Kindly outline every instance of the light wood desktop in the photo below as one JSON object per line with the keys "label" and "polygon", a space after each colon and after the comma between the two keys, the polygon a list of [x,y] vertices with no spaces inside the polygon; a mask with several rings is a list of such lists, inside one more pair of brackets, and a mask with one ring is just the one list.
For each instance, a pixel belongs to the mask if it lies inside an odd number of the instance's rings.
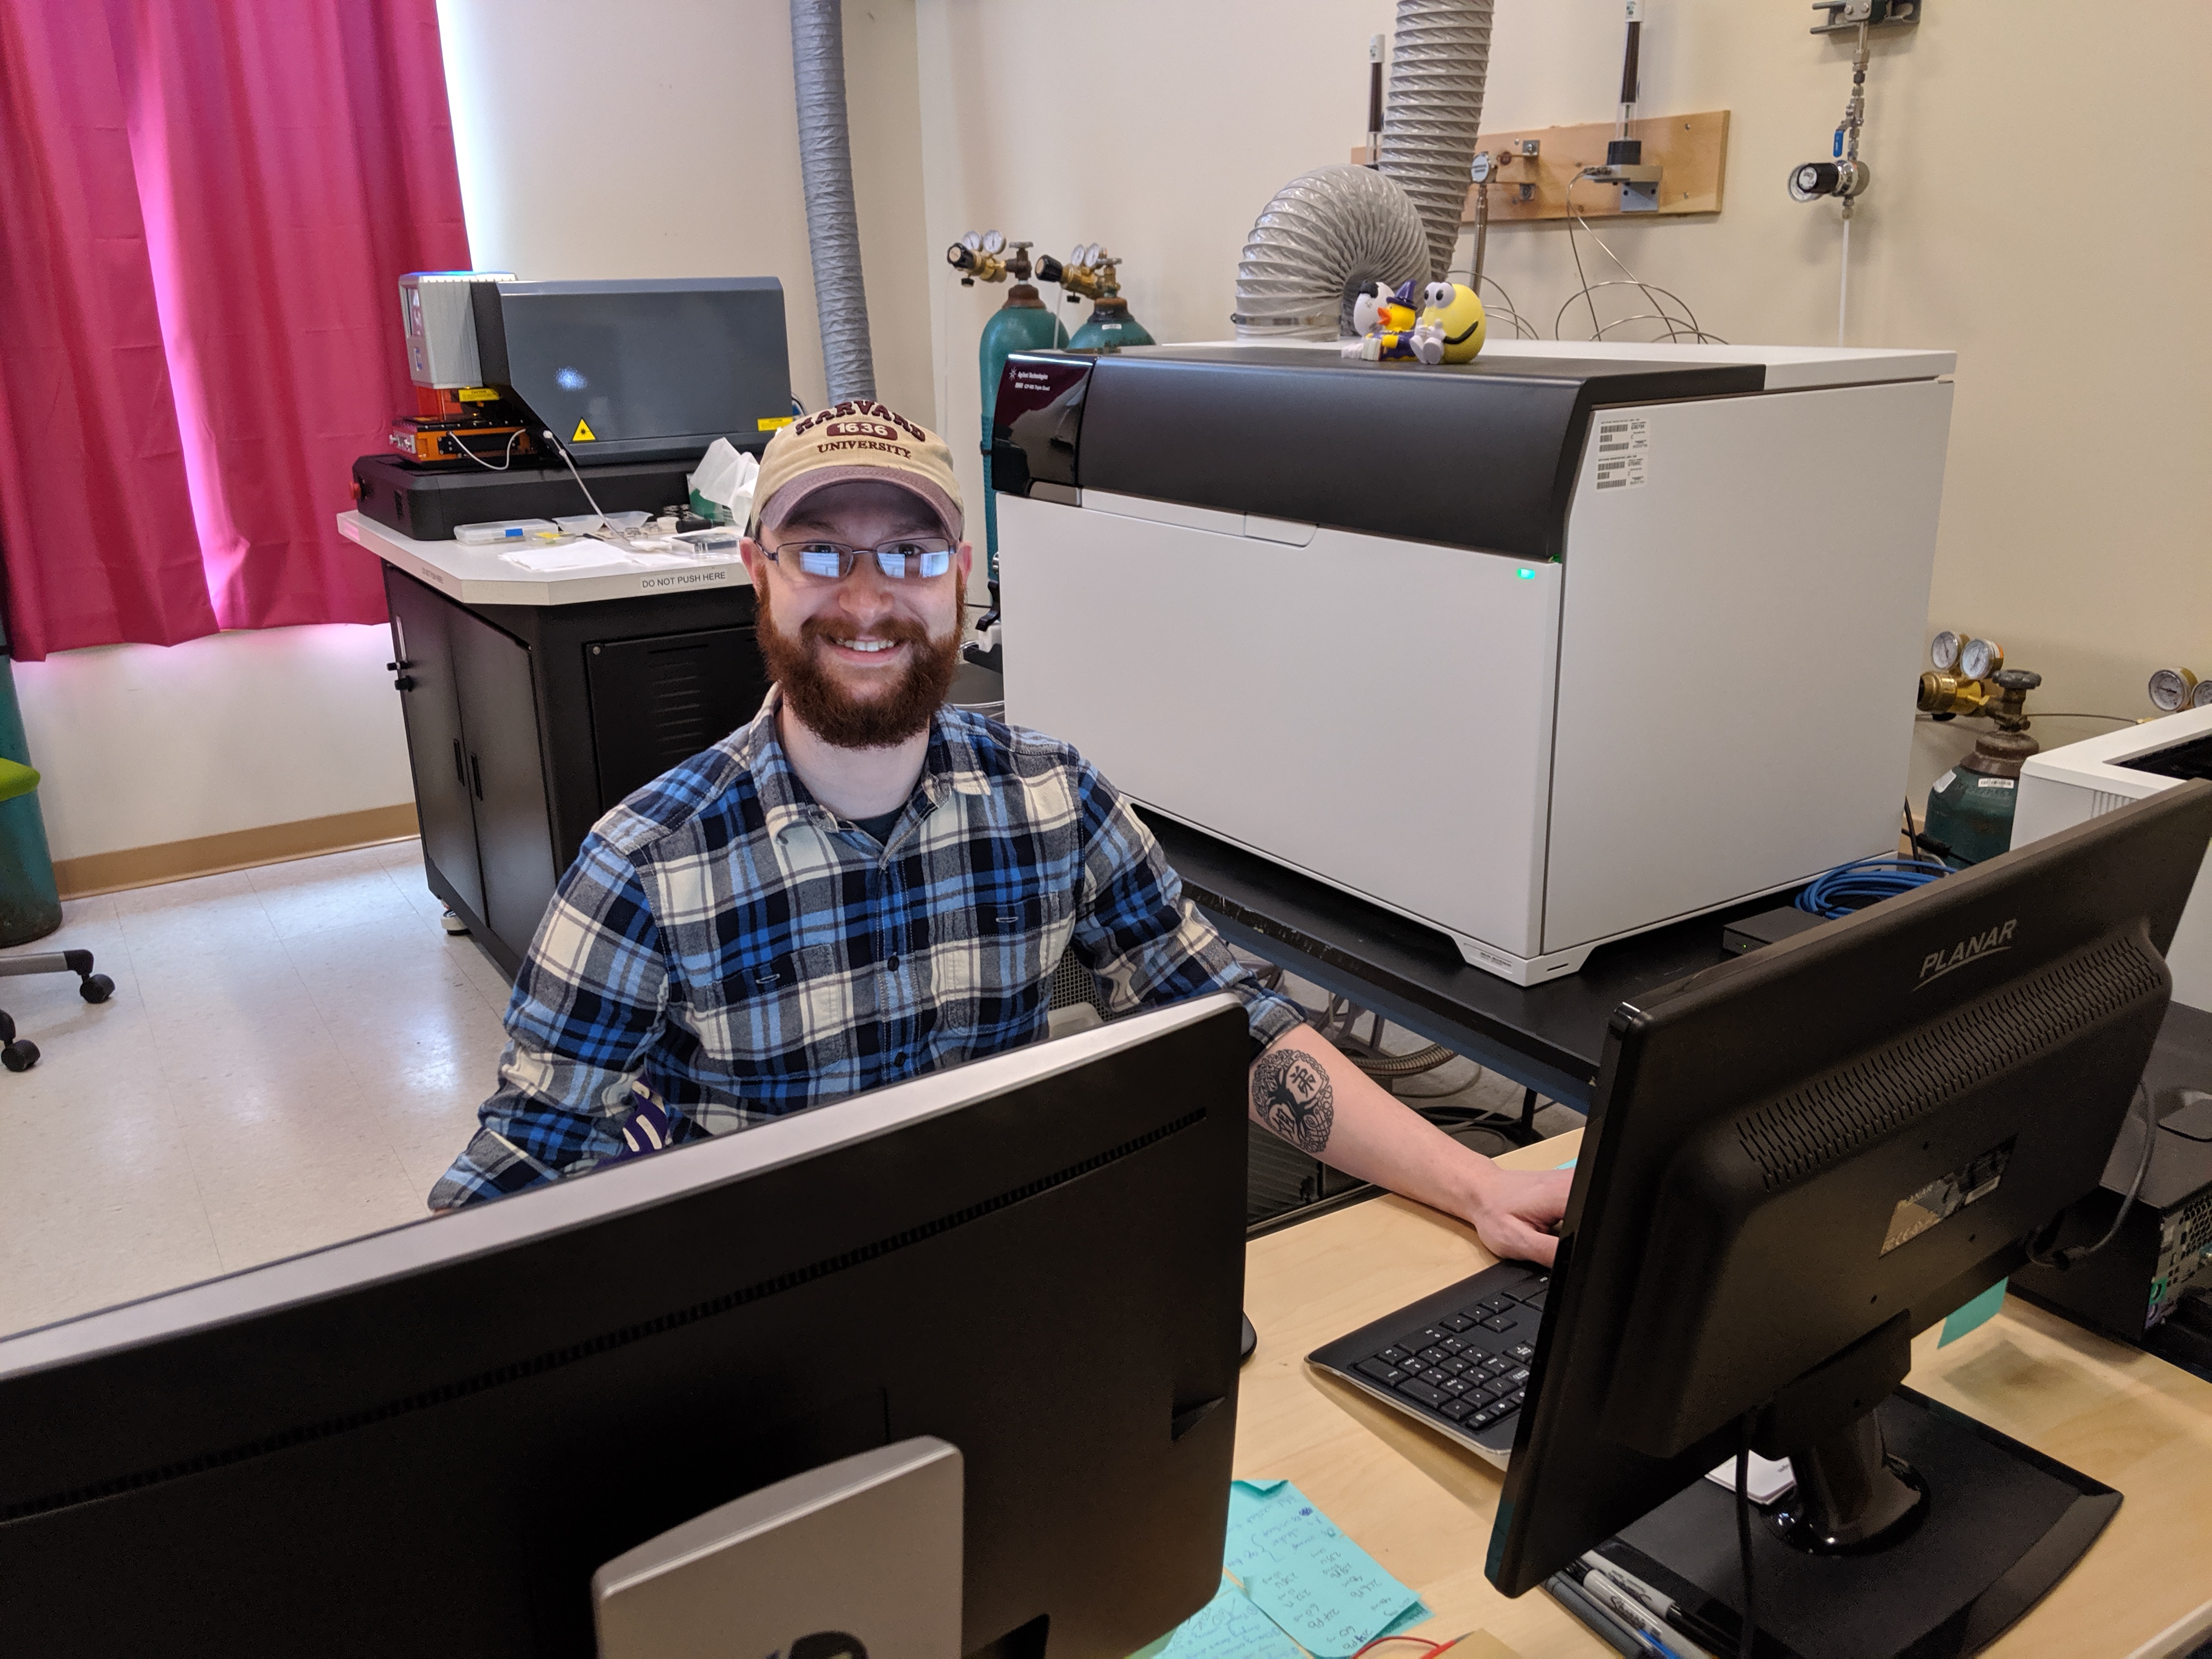
{"label": "light wood desktop", "polygon": [[[1313,1348],[1492,1262],[1471,1229],[1397,1197],[1379,1197],[1264,1237],[1249,1245],[1245,1306],[1260,1340],[1243,1375],[1235,1468],[1239,1478],[1289,1478],[1398,1579],[1419,1591],[1437,1616],[1419,1632],[1432,1638],[1486,1628],[1526,1659],[1596,1659],[1613,1651],[1540,1590],[1510,1601],[1491,1587],[1481,1571],[1504,1475],[1492,1465],[1304,1363]],[[1995,1659],[2184,1654],[2212,1632],[2212,1385],[2154,1358],[2106,1341],[2012,1297],[1995,1320],[1939,1352],[1934,1330],[1916,1340],[1911,1385],[2121,1491],[2124,1501],[2112,1522],[2071,1574],[1987,1651]],[[1575,1156],[1579,1132],[1506,1155],[1509,1167],[1551,1168]]]}

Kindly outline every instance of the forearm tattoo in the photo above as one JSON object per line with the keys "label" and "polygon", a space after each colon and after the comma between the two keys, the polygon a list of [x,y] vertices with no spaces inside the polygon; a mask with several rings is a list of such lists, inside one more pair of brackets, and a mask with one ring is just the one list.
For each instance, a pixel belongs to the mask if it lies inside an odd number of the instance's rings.
{"label": "forearm tattoo", "polygon": [[1279,1047],[1261,1056],[1251,1070],[1251,1097],[1255,1112],[1265,1127],[1317,1158],[1327,1149],[1334,1120],[1333,1087],[1325,1068],[1314,1057],[1296,1048]]}

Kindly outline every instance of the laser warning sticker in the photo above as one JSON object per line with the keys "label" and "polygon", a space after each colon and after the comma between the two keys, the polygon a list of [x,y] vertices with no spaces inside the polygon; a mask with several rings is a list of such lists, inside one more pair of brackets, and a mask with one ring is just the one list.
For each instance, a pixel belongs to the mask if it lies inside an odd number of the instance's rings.
{"label": "laser warning sticker", "polygon": [[757,431],[770,431],[791,425],[796,417],[792,416],[759,417],[757,421]]}
{"label": "laser warning sticker", "polygon": [[585,420],[580,419],[572,435],[571,442],[596,441],[596,436]]}
{"label": "laser warning sticker", "polygon": [[1893,1211],[1880,1251],[1884,1256],[1964,1208],[1997,1191],[2016,1143],[2016,1136],[1981,1155],[1966,1166],[1933,1181],[1898,1203]]}
{"label": "laser warning sticker", "polygon": [[1649,448],[1649,422],[1644,416],[1601,417],[1596,425],[1597,457],[1594,487],[1599,490],[1642,488],[1646,481],[1645,467]]}

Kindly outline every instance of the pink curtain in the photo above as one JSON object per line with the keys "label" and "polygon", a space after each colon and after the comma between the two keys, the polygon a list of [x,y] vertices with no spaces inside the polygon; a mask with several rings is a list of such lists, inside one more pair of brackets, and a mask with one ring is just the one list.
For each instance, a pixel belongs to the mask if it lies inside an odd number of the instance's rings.
{"label": "pink curtain", "polygon": [[[9,348],[0,500],[18,656],[124,639],[170,641],[222,629],[383,619],[375,562],[336,533],[331,518],[349,505],[351,460],[382,447],[389,419],[413,407],[396,320],[398,273],[469,264],[433,0],[4,0],[9,161],[27,158],[91,224],[44,237],[12,189],[0,195],[0,249],[44,245],[67,269],[50,289],[71,289],[82,267],[127,267],[136,335],[118,337],[100,316],[57,340],[49,375],[73,382],[86,414],[52,441],[24,418]],[[167,489],[100,520],[61,509],[71,489],[87,501],[113,493],[103,480],[128,463]],[[51,125],[18,100],[18,89],[84,112],[75,125]],[[16,341],[26,323],[12,292],[0,294],[0,330]],[[148,435],[126,417],[149,402],[164,410]],[[107,603],[82,597],[93,574],[105,573]],[[122,361],[124,337],[137,352],[100,382],[95,363]],[[158,313],[158,353],[146,337],[148,291]],[[50,476],[62,504],[20,482]],[[107,222],[129,226],[124,240],[100,235]]]}
{"label": "pink curtain", "polygon": [[32,659],[69,647],[133,641],[170,644],[217,628],[201,563],[127,129],[128,103],[106,31],[68,0],[43,4],[9,0],[0,5],[0,554],[5,561],[14,654]]}

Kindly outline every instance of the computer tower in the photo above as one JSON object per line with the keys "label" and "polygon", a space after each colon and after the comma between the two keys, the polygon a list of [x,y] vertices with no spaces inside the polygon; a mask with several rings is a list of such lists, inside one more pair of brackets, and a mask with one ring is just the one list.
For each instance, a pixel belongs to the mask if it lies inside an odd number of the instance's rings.
{"label": "computer tower", "polygon": [[2096,1191],[2077,1202],[2066,1214],[2053,1249],[2092,1243],[2105,1235],[2141,1168],[2142,1188],[2111,1243],[2065,1269],[2029,1266],[2013,1275],[2010,1286],[2029,1300],[2110,1338],[2157,1352],[2198,1370],[2212,1363],[2212,1336],[2204,1329],[2203,1310],[2190,1306],[2191,1292],[2212,1293],[2212,1014],[2177,1003],[2170,1006],[2143,1079],[2159,1125],[2148,1165],[2143,1163],[2141,1103],[2112,1153]]}

